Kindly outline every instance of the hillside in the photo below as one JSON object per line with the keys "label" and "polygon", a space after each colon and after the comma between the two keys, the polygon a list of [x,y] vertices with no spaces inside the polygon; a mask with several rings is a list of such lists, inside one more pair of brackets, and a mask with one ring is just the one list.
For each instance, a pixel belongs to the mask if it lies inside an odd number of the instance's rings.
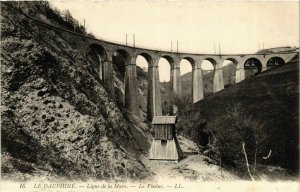
{"label": "hillside", "polygon": [[259,53],[275,53],[286,52],[295,51],[299,51],[299,48],[295,47],[291,47],[288,46],[284,47],[279,47],[266,49],[262,49],[256,52]]}
{"label": "hillside", "polygon": [[[182,90],[182,97],[187,99],[191,99],[192,97],[192,71],[181,76],[181,87],[184,87],[184,90]],[[207,96],[212,94],[213,86],[213,71],[204,71],[203,69],[202,73],[203,77],[203,84],[204,96],[207,97]],[[169,102],[170,86],[170,82],[163,82],[165,83],[161,83],[161,95],[163,107],[163,110],[164,114],[170,113],[169,112]],[[224,84],[227,87],[235,83],[235,65],[231,63],[223,68]]]}
{"label": "hillside", "polygon": [[[260,169],[260,173],[273,174],[269,170],[286,170],[286,173],[294,174],[298,172],[299,155],[298,140],[299,133],[298,128],[299,84],[298,80],[299,76],[299,65],[298,60],[283,66],[269,70],[251,78],[246,79],[242,82],[231,86],[198,102],[189,110],[189,106],[180,111],[179,120],[179,129],[184,130],[191,137],[200,145],[207,146],[209,152],[215,160],[221,161],[224,165],[235,169],[235,171],[240,170],[239,174],[247,175],[244,156],[242,149],[242,143],[245,142],[251,171],[256,163],[256,171]],[[186,120],[185,117],[190,115],[199,117]]]}
{"label": "hillside", "polygon": [[[147,130],[147,125],[135,119],[123,109],[120,99],[124,85],[120,69],[116,66],[114,71],[116,88],[119,92],[116,97],[111,96],[99,78],[99,67],[88,50],[81,50],[82,45],[87,42],[82,38],[51,29],[29,19],[17,11],[17,5],[25,13],[41,20],[60,27],[72,30],[73,26],[56,12],[51,9],[48,2],[20,2],[19,4],[11,2],[1,2],[1,125],[1,149],[2,179],[26,180],[35,177],[43,176],[53,178],[58,176],[69,179],[133,179],[140,180],[151,176],[151,172],[140,162],[140,156],[149,150],[151,137]],[[139,81],[139,90],[141,101],[142,117],[145,117],[145,106],[147,79],[141,69],[137,68]],[[85,33],[82,27],[75,32]]]}

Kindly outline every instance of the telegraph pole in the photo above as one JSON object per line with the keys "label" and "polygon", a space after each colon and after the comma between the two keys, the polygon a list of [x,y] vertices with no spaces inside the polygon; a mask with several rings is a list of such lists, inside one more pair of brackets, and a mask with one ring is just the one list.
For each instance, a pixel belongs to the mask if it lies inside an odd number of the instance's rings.
{"label": "telegraph pole", "polygon": [[83,19],[84,21],[84,31],[85,29],[85,19]]}
{"label": "telegraph pole", "polygon": [[133,32],[133,47],[135,47],[135,34]]}
{"label": "telegraph pole", "polygon": [[221,55],[221,51],[220,44],[219,42],[219,55]]}
{"label": "telegraph pole", "polygon": [[214,43],[214,54],[216,54],[216,50],[215,45]]}
{"label": "telegraph pole", "polygon": [[178,52],[178,39],[177,41],[177,54]]}
{"label": "telegraph pole", "polygon": [[128,45],[127,40],[127,32],[126,35],[126,47]]}
{"label": "telegraph pole", "polygon": [[171,53],[172,51],[172,40],[171,42]]}

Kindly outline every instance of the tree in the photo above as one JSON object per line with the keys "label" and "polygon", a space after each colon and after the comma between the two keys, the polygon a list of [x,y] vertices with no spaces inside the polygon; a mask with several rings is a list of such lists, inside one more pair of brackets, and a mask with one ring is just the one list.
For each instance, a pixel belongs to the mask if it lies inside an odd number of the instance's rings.
{"label": "tree", "polygon": [[182,134],[190,138],[197,144],[199,148],[203,145],[206,145],[207,143],[208,134],[205,131],[206,120],[203,117],[203,116],[200,111],[197,110],[193,104],[190,97],[186,96],[185,97],[181,97],[175,96],[173,102],[175,104],[178,106],[178,116],[177,131]]}
{"label": "tree", "polygon": [[[227,107],[227,112],[232,121],[232,125],[231,129],[230,134],[234,136],[236,140],[240,143],[245,160],[246,164],[247,171],[251,179],[254,180],[255,178],[255,174],[257,162],[257,153],[259,145],[265,141],[266,137],[262,130],[264,124],[258,119],[253,118],[251,114],[244,113],[244,111],[240,103],[237,103]],[[250,160],[251,160],[253,165],[251,165]],[[252,157],[249,159],[250,155]]]}
{"label": "tree", "polygon": [[74,20],[69,10],[64,10],[63,13],[63,17],[65,21],[73,24],[73,20]]}

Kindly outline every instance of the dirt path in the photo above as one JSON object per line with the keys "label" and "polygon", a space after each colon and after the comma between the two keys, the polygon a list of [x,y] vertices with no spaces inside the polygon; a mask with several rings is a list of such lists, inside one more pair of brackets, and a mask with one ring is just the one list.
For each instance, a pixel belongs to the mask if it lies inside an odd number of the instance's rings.
{"label": "dirt path", "polygon": [[158,181],[168,179],[175,179],[173,180],[182,179],[196,181],[200,180],[203,181],[227,181],[238,180],[238,177],[224,170],[216,165],[210,164],[206,161],[207,157],[201,154],[197,154],[197,148],[196,144],[191,141],[183,136],[179,136],[178,139],[181,147],[184,153],[188,153],[189,155],[183,159],[178,163],[172,162],[150,161],[147,156],[142,158],[142,162],[151,170],[155,173],[154,179]]}

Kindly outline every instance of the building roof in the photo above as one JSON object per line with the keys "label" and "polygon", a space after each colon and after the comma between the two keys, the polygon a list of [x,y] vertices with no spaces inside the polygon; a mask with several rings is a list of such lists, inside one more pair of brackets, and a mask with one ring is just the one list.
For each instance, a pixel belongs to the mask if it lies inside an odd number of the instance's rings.
{"label": "building roof", "polygon": [[176,116],[154,116],[153,121],[152,119],[152,124],[175,124],[176,122]]}

